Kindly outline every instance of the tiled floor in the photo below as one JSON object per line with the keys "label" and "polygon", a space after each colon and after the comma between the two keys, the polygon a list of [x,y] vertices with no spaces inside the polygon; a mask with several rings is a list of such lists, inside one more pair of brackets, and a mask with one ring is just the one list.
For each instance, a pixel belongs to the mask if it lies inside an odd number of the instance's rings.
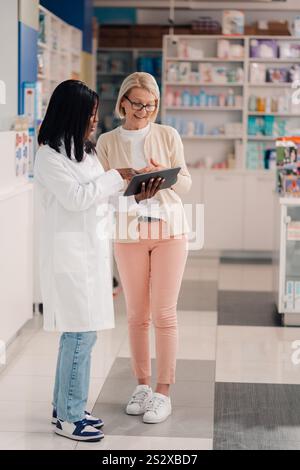
{"label": "tiled floor", "polygon": [[[0,376],[0,449],[78,449],[82,450],[133,449],[262,449],[300,449],[300,367],[292,358],[295,353],[294,342],[300,339],[300,328],[283,328],[273,308],[272,291],[272,267],[269,263],[221,262],[217,256],[189,257],[178,304],[179,343],[176,385],[172,389],[173,414],[166,422],[156,425],[143,424],[141,417],[126,416],[124,406],[135,385],[131,372],[124,298],[121,293],[115,300],[116,329],[100,333],[93,354],[90,394],[88,407],[105,420],[105,439],[97,444],[77,443],[54,435],[49,419],[59,335],[42,332],[40,318],[36,318],[10,350],[9,363]],[[155,361],[154,332],[151,334],[153,381],[156,373]]]}

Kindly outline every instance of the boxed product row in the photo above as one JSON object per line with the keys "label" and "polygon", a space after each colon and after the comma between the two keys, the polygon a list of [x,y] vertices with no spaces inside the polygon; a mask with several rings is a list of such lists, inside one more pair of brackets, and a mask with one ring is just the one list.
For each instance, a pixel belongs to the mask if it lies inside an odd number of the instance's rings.
{"label": "boxed product row", "polygon": [[250,42],[250,58],[264,58],[268,59],[273,58],[286,58],[284,59],[293,58],[300,58],[300,42],[278,40],[272,39],[252,39]]}
{"label": "boxed product row", "polygon": [[99,53],[98,55],[97,66],[97,72],[103,74],[107,73],[111,74],[126,73],[128,69],[128,63],[126,59],[113,58],[109,55],[107,54]]}
{"label": "boxed product row", "polygon": [[300,80],[300,65],[294,65],[282,67],[270,67],[263,63],[257,63],[255,62],[250,64],[250,82],[254,84],[275,83],[291,83]]}
{"label": "boxed product row", "polygon": [[300,313],[300,281],[286,280],[286,290],[285,294],[286,298],[285,302],[287,311],[288,310],[295,310]]}
{"label": "boxed product row", "polygon": [[235,95],[233,89],[230,88],[227,93],[209,94],[201,88],[198,92],[194,90],[185,89],[181,91],[168,88],[165,95],[165,105],[168,107],[178,107],[182,106],[189,107],[197,106],[202,107],[234,107],[241,108],[243,104],[243,97],[240,95]]}
{"label": "boxed product row", "polygon": [[170,82],[182,82],[197,83],[201,82],[206,83],[218,83],[222,84],[233,83],[242,83],[244,78],[244,72],[243,68],[234,66],[226,66],[213,64],[208,62],[206,63],[192,63],[183,61],[185,62],[170,62],[167,64],[166,75],[166,80]]}
{"label": "boxed product row", "polygon": [[300,197],[300,137],[285,137],[276,141],[276,151],[277,173],[277,189],[280,194],[286,196]]}
{"label": "boxed product row", "polygon": [[282,136],[286,135],[287,124],[287,120],[282,118],[271,116],[258,117],[254,116],[248,116],[248,136],[273,136],[277,137],[278,136]]}
{"label": "boxed product row", "polygon": [[254,111],[261,112],[271,113],[280,112],[278,113],[292,112],[296,113],[297,111],[300,112],[300,107],[295,106],[292,101],[292,95],[288,94],[277,96],[260,96],[252,94],[249,98],[248,106],[249,112],[256,112]]}
{"label": "boxed product row", "polygon": [[197,119],[192,120],[186,118],[171,116],[167,116],[165,120],[165,124],[174,127],[181,135],[186,136],[232,136],[240,138],[242,134],[242,123],[233,123],[229,122],[224,124],[224,125],[208,128],[206,123],[204,121]]}
{"label": "boxed product row", "polygon": [[[192,41],[187,41],[183,39],[180,39],[177,44],[177,47],[175,53],[176,56],[182,59],[187,59],[200,60],[206,58],[207,56],[205,49],[201,47],[201,43]],[[240,43],[225,39],[221,39],[217,41],[216,49],[217,58],[226,59],[243,59],[244,55],[244,46]]]}
{"label": "boxed product row", "polygon": [[104,83],[100,82],[98,88],[101,100],[102,99],[117,99],[118,94],[120,87],[120,85],[118,85],[110,83]]}
{"label": "boxed product row", "polygon": [[162,71],[162,57],[160,56],[158,57],[139,57],[137,61],[137,71],[140,71],[149,73],[154,76],[159,77],[161,77]]}
{"label": "boxed product row", "polygon": [[215,170],[228,169],[236,169],[236,160],[234,152],[230,152],[226,155],[225,159],[219,162],[214,162],[213,156],[209,154],[205,155],[204,157],[199,159],[193,163],[188,163],[187,167],[191,168]]}
{"label": "boxed product row", "polygon": [[262,142],[248,142],[247,146],[246,159],[246,165],[247,169],[254,170],[259,170],[263,169],[272,170],[276,170],[276,148],[267,148],[267,144]]}

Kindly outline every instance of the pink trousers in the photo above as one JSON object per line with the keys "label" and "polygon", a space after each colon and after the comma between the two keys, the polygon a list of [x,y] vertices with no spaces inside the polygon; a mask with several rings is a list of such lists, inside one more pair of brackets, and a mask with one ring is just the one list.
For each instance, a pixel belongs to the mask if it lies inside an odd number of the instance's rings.
{"label": "pink trousers", "polygon": [[[133,373],[139,379],[144,379],[151,376],[150,334],[151,318],[155,327],[157,375],[157,383],[164,384],[171,384],[175,382],[176,359],[178,338],[177,317],[176,310],[178,297],[187,258],[187,238],[183,235],[179,238],[163,238],[164,222],[154,222],[148,223],[142,222],[140,226],[140,241],[131,243],[115,243],[115,256],[124,292],[127,309],[129,336]],[[151,238],[150,232],[156,226],[159,230],[159,236],[155,239]]]}

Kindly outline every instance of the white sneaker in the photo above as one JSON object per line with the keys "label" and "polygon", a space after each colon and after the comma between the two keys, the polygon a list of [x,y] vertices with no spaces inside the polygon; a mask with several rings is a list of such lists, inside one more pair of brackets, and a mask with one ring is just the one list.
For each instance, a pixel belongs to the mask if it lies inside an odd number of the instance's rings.
{"label": "white sneaker", "polygon": [[104,436],[103,432],[99,429],[97,429],[90,425],[86,419],[76,422],[72,423],[64,421],[57,419],[57,423],[55,429],[55,433],[59,435],[73,440],[80,441],[93,442],[97,442],[101,440]]}
{"label": "white sneaker", "polygon": [[152,398],[147,407],[147,409],[143,417],[143,423],[158,423],[162,422],[167,419],[170,414],[172,410],[170,397],[159,393],[155,392]]}
{"label": "white sneaker", "polygon": [[130,415],[139,415],[144,414],[151,399],[153,394],[151,387],[147,385],[138,385],[135,389],[127,405],[126,409],[126,413]]}

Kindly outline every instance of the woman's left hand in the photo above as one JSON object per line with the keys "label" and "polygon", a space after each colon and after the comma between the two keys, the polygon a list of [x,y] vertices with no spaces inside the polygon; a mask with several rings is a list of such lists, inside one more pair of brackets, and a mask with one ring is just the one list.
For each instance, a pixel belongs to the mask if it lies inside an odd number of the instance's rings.
{"label": "woman's left hand", "polygon": [[168,168],[162,165],[158,162],[152,158],[150,160],[150,164],[153,168],[155,172],[156,171],[167,169]]}
{"label": "woman's left hand", "polygon": [[137,171],[141,174],[162,170],[166,169],[168,168],[164,166],[159,163],[152,158],[151,158],[148,166]]}

